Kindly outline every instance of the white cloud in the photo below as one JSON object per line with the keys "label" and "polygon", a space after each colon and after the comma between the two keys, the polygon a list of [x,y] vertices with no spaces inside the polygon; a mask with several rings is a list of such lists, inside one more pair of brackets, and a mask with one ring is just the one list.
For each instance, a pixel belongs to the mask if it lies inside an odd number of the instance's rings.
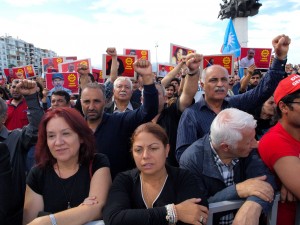
{"label": "white cloud", "polygon": [[26,7],[38,5],[41,5],[48,1],[49,0],[4,0],[6,3],[15,7]]}
{"label": "white cloud", "polygon": [[[150,1],[134,0],[130,1],[116,0],[112,1],[106,0],[85,2],[84,10],[88,10],[87,15],[77,11],[64,11],[63,6],[58,13],[47,4],[50,0],[31,0],[27,1],[13,0],[8,4],[15,4],[25,2],[29,5],[44,2],[43,10],[37,13],[24,11],[9,19],[1,15],[0,8],[0,30],[14,37],[18,37],[28,42],[32,42],[38,47],[54,50],[60,55],[76,55],[80,58],[92,58],[92,64],[101,68],[102,55],[107,47],[113,46],[117,48],[118,53],[122,54],[124,48],[151,49],[152,62],[156,61],[156,49],[158,61],[166,63],[169,59],[169,45],[173,43],[196,49],[198,53],[211,54],[219,54],[228,20],[221,21],[217,18],[222,1],[216,1],[204,0],[200,2],[196,0],[184,2],[178,0],[168,1],[160,1],[156,0]],[[293,7],[285,8],[282,1],[265,0],[258,15],[248,18],[248,46],[255,47],[271,47],[271,40],[277,35],[283,33],[291,36],[292,41],[289,59],[293,64],[300,60],[300,54],[296,50],[300,44],[297,20],[299,13],[299,3],[295,0],[286,1],[293,4]],[[67,4],[67,8],[72,10],[70,3],[77,4],[79,0],[66,0],[61,2]],[[282,8],[282,11],[268,12],[269,7],[273,9]],[[159,47],[155,48],[157,42]]]}

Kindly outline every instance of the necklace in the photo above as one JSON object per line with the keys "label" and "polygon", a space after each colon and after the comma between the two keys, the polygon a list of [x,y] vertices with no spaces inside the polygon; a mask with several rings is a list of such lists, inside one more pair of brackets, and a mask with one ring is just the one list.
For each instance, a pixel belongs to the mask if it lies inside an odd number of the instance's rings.
{"label": "necklace", "polygon": [[70,209],[71,208],[71,204],[72,196],[74,188],[73,188],[75,183],[76,183],[77,178],[77,174],[79,170],[80,166],[80,163],[78,169],[76,172],[74,178],[73,176],[73,180],[72,184],[69,189],[71,190],[68,193],[70,193],[70,195],[67,195],[67,193],[66,189],[63,183],[62,177],[60,171],[59,166],[57,163],[57,167],[59,178],[59,183],[61,184],[65,197],[67,201],[67,209]]}
{"label": "necklace", "polygon": [[151,190],[148,188],[146,188],[145,182],[143,180],[141,174],[140,176],[141,186],[141,190],[142,198],[147,209],[149,208],[153,208],[153,205],[159,197],[166,183],[168,176],[168,174],[167,174],[164,180],[158,189],[149,191]]}

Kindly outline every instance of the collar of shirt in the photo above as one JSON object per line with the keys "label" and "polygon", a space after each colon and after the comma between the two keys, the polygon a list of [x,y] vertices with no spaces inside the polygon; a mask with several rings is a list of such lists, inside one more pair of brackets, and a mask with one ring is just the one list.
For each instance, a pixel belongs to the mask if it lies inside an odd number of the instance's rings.
{"label": "collar of shirt", "polygon": [[[203,93],[198,101],[199,102],[200,110],[204,110],[206,107],[206,109],[210,109],[211,110],[209,106],[207,104],[205,100],[205,93]],[[226,107],[228,104],[228,100],[225,98],[223,101],[222,105],[222,109],[226,108]]]}
{"label": "collar of shirt", "polygon": [[229,169],[233,169],[233,168],[239,161],[239,159],[238,158],[234,158],[228,165],[224,164],[218,155],[213,146],[211,141],[210,140],[211,149],[212,147],[212,152],[214,159],[215,162],[218,167],[224,167],[224,166],[228,168]]}
{"label": "collar of shirt", "polygon": [[117,106],[115,102],[114,104],[114,113],[117,112],[123,112],[131,110],[133,110],[133,107],[130,101],[129,102],[125,110],[124,111],[120,111]]}

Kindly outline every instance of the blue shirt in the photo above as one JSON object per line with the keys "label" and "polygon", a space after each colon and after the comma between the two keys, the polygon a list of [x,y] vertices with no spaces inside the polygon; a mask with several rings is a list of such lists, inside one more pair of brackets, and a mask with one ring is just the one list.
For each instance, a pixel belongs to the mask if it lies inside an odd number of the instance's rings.
{"label": "blue shirt", "polygon": [[[176,157],[179,162],[179,160],[181,155],[188,146],[198,139],[202,137],[209,132],[211,123],[217,115],[206,103],[203,95],[199,101],[194,104],[185,110],[182,115],[179,124],[177,134],[176,153]],[[259,83],[257,87],[242,94],[231,96],[226,97],[223,102],[221,109],[232,108],[230,107],[236,108],[242,110],[246,112],[250,112],[261,105],[272,95],[276,88],[279,82],[286,76],[285,69],[286,60],[282,61],[277,59],[274,59],[271,67],[266,74]]]}

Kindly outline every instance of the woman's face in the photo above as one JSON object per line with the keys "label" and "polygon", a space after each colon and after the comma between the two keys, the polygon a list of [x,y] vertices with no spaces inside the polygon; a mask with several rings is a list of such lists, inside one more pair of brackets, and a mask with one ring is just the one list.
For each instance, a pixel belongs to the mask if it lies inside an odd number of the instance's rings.
{"label": "woman's face", "polygon": [[182,59],[183,51],[184,50],[180,49],[177,51],[177,60],[180,61]]}
{"label": "woman's face", "polygon": [[270,116],[274,116],[276,108],[276,105],[274,101],[274,97],[272,96],[263,104],[262,111],[262,112]]}
{"label": "woman's face", "polygon": [[77,162],[78,160],[79,152],[81,141],[77,133],[73,130],[71,128],[67,123],[64,118],[60,117],[55,117],[50,120],[49,121],[46,126],[47,138],[47,144],[53,157],[57,159],[58,163],[59,161],[63,162],[75,160],[73,161]]}
{"label": "woman's face", "polygon": [[147,132],[142,132],[135,136],[132,149],[133,155],[134,160],[137,167],[141,172],[142,174],[153,175],[157,174],[164,170],[165,166],[165,162],[168,155],[169,149],[169,144],[165,147],[161,141],[152,134]]}

